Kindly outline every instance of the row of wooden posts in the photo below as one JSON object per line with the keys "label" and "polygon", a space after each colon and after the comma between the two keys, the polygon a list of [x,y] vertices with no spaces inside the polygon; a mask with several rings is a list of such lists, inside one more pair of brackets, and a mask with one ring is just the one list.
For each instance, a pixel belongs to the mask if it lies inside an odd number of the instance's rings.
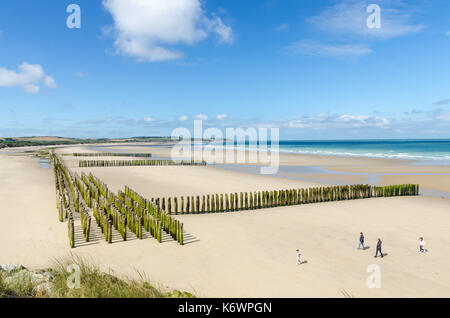
{"label": "row of wooden posts", "polygon": [[119,196],[123,197],[124,202],[131,208],[135,211],[140,214],[144,211],[158,220],[161,224],[162,229],[181,245],[184,245],[184,236],[183,223],[173,217],[167,213],[160,207],[154,203],[146,199],[135,191],[130,188],[131,187],[126,186],[124,192],[119,192]]}
{"label": "row of wooden posts", "polygon": [[[87,206],[92,209],[92,212],[97,224],[100,228],[107,242],[112,243],[113,226],[117,230],[125,241],[127,238],[127,220],[126,216],[119,212],[115,206],[110,202],[110,198],[113,194],[108,191],[101,190],[106,187],[102,182],[99,188],[92,178],[88,177],[83,173],[80,178],[76,173],[74,176],[75,184]],[[85,228],[90,229],[84,224],[85,216],[84,218],[80,211],[80,217],[85,237],[88,238],[88,229],[85,233]]]}
{"label": "row of wooden posts", "polygon": [[75,184],[75,188],[77,193],[76,197],[76,201],[78,202],[80,217],[81,224],[84,237],[86,242],[89,242],[91,226],[91,217],[89,211],[92,207],[92,199],[89,192],[86,188],[83,183],[80,179],[76,173],[73,178]]}
{"label": "row of wooden posts", "polygon": [[68,231],[69,243],[71,248],[75,248],[75,238],[74,221],[73,214],[71,213],[69,214],[68,223]]}
{"label": "row of wooden posts", "polygon": [[67,188],[64,185],[64,178],[61,172],[55,166],[54,170],[56,190],[57,205],[58,215],[58,219],[60,222],[64,222],[64,219],[68,218],[69,197],[67,192]]}
{"label": "row of wooden posts", "polygon": [[[140,203],[143,200],[136,201],[130,191],[129,192],[126,187],[125,192],[119,191],[118,196],[123,203],[125,204],[126,208],[131,210],[142,218],[144,228],[150,233],[156,233],[158,239],[161,243],[162,235],[162,231],[164,231],[168,234],[181,245],[184,245],[183,224],[178,220],[161,210],[155,205],[144,205]],[[133,194],[137,194],[134,191]],[[154,226],[156,223],[157,227]]]}
{"label": "row of wooden posts", "polygon": [[[75,240],[74,217],[75,210],[80,208],[79,202],[77,199],[77,194],[76,189],[72,186],[70,177],[59,159],[53,153],[51,156],[55,178],[57,204],[58,218],[60,222],[64,222],[65,219],[67,219],[68,232],[69,244],[71,248],[75,248]],[[90,220],[86,219],[86,215],[84,209],[82,216],[83,232],[88,233],[90,226]],[[70,196],[67,189],[69,188],[70,192]]]}
{"label": "row of wooden posts", "polygon": [[92,209],[94,217],[98,226],[99,226],[107,242],[112,243],[113,226],[118,231],[125,241],[127,238],[127,234],[126,219],[111,203],[108,199],[108,193],[103,193],[95,183],[88,177],[84,173],[81,176],[75,175],[77,181],[77,185],[85,200]]}
{"label": "row of wooden posts", "polygon": [[177,198],[152,198],[149,202],[155,205],[169,214],[188,214],[224,212],[228,212],[259,209],[281,206],[305,204],[311,203],[357,199],[376,197],[404,196],[415,195],[419,195],[419,184],[413,184],[393,185],[380,187],[360,184],[361,185],[355,185],[320,187],[301,189],[247,192],[205,195],[189,196]]}
{"label": "row of wooden posts", "polygon": [[[51,157],[52,158],[53,166],[55,174],[55,178],[59,181],[57,186],[59,186],[61,192],[69,192],[70,190],[71,203],[74,209],[74,212],[78,212],[78,207],[76,197],[76,193],[73,184],[73,178],[57,156],[53,153]],[[57,174],[59,176],[57,179]]]}
{"label": "row of wooden posts", "polygon": [[[85,241],[89,242],[91,227],[91,217],[89,211],[90,208],[92,208],[96,198],[91,198],[91,193],[87,188],[84,182],[76,174],[73,176],[60,160],[60,158],[53,153],[52,156],[56,182],[59,189],[57,193],[64,192],[64,196],[58,195],[59,199],[57,201],[59,219],[62,223],[66,219],[68,219],[70,246],[75,248],[74,231],[74,212],[79,213],[82,230]],[[112,230],[108,231],[108,224],[102,227],[102,232],[104,232],[107,240],[111,242],[112,234]],[[93,214],[98,224],[101,217],[94,208]],[[70,190],[71,196],[66,195],[68,194],[67,188]]]}
{"label": "row of wooden posts", "polygon": [[77,175],[74,176],[61,164],[63,171],[66,171],[67,175],[66,181],[70,186],[68,187],[72,189],[72,199],[74,207],[74,211],[72,213],[74,212],[79,214],[81,226],[83,234],[84,240],[88,243],[90,239],[91,223],[91,217],[89,212],[90,204],[90,198],[85,197],[87,196],[81,191],[84,189],[79,187],[79,181]]}
{"label": "row of wooden posts", "polygon": [[163,160],[79,160],[79,167],[83,168],[88,167],[112,167],[135,166],[202,166],[206,165],[206,161],[185,161]]}
{"label": "row of wooden posts", "polygon": [[160,210],[155,206],[148,210],[123,192],[119,191],[117,195],[108,190],[107,185],[91,174],[88,176],[82,173],[81,178],[76,175],[79,184],[84,183],[80,187],[86,201],[91,203],[97,223],[100,227],[105,235],[105,240],[111,243],[111,232],[113,227],[119,232],[125,241],[127,238],[127,228],[141,240],[143,237],[143,229],[150,233],[158,242],[162,242],[162,229],[168,233],[182,245],[183,244],[182,223]]}
{"label": "row of wooden posts", "polygon": [[72,155],[75,157],[145,157],[152,157],[152,153],[73,153]]}
{"label": "row of wooden posts", "polygon": [[83,235],[86,242],[89,242],[90,237],[91,223],[91,217],[89,213],[87,208],[84,203],[80,202],[80,218],[82,229]]}
{"label": "row of wooden posts", "polygon": [[[117,196],[111,193],[109,198],[114,207],[123,215],[125,216],[126,223],[131,231],[135,234],[137,238],[142,239],[143,237],[143,232],[142,227],[144,222],[142,216],[138,214],[127,206],[120,196]],[[158,237],[155,238],[159,241]]]}
{"label": "row of wooden posts", "polygon": [[[110,244],[112,243],[112,235],[113,223],[108,215],[107,211],[104,205],[99,204],[96,200],[93,204],[93,214],[95,218],[97,224],[100,228],[104,236],[106,241]],[[125,235],[125,239],[123,240],[126,240],[126,232]]]}
{"label": "row of wooden posts", "polygon": [[84,239],[89,242],[91,226],[91,217],[89,213],[90,209],[107,242],[112,243],[113,226],[119,232],[123,239],[127,240],[127,229],[131,230],[139,239],[143,239],[143,229],[149,232],[158,242],[162,242],[162,232],[164,231],[171,235],[177,242],[183,245],[183,224],[154,205],[142,206],[127,194],[120,191],[117,196],[109,190],[106,184],[91,174],[88,176],[82,172],[81,177],[77,174],[72,175],[57,156],[53,152],[52,156],[57,194],[58,217],[62,223],[67,218],[69,232],[70,246],[75,248],[74,213],[79,213]]}

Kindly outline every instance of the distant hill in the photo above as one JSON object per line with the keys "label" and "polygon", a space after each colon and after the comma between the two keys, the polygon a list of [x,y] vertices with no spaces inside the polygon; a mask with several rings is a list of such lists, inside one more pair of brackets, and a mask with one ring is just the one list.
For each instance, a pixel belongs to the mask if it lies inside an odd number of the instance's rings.
{"label": "distant hill", "polygon": [[15,140],[24,141],[69,141],[72,139],[67,138],[51,136],[34,136],[32,137],[20,137],[14,138]]}
{"label": "distant hill", "polygon": [[[175,142],[168,136],[146,136],[123,138],[108,138],[88,139],[70,138],[54,136],[31,136],[29,137],[0,137],[0,148],[20,147],[31,146],[65,145],[70,144],[86,144],[109,143],[117,143],[140,142]],[[205,139],[202,141],[213,141],[210,139]],[[193,137],[191,141],[194,141]]]}
{"label": "distant hill", "polygon": [[33,136],[29,137],[0,137],[0,148],[20,147],[31,146],[63,145],[72,144],[83,144],[106,143],[140,142],[165,142],[170,141],[170,137],[144,137],[122,138],[118,138],[110,139],[106,138],[94,139],[89,139],[69,138],[54,136]]}

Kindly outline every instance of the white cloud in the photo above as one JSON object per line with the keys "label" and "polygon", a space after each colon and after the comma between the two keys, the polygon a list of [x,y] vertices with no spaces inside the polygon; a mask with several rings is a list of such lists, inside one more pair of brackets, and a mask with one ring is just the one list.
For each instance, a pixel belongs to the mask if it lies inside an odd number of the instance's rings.
{"label": "white cloud", "polygon": [[199,114],[195,116],[196,119],[201,120],[208,120],[208,116],[203,114]]}
{"label": "white cloud", "polygon": [[301,54],[317,56],[324,57],[357,57],[367,55],[373,52],[371,49],[363,45],[331,45],[315,41],[304,40],[296,42],[287,48],[287,53],[294,55]]}
{"label": "white cloud", "polygon": [[209,31],[210,31],[216,34],[218,39],[219,43],[226,44],[232,44],[234,40],[232,28],[229,26],[225,25],[220,17],[214,16],[214,19],[210,20],[206,19],[205,21]]}
{"label": "white cloud", "polygon": [[19,86],[23,88],[25,92],[30,93],[38,93],[40,89],[40,85],[51,88],[57,88],[54,78],[50,76],[46,75],[43,69],[40,65],[36,64],[31,64],[24,62],[18,67],[19,71],[14,71],[6,69],[7,68],[0,67],[0,87],[10,87]]}
{"label": "white cloud", "polygon": [[144,120],[144,122],[150,122],[154,121],[154,119],[150,117],[146,117],[142,120]]}
{"label": "white cloud", "polygon": [[135,57],[141,61],[160,61],[178,59],[183,57],[183,53],[172,46],[179,44],[192,45],[207,38],[211,33],[216,35],[221,43],[233,43],[233,33],[231,27],[224,24],[221,18],[214,15],[211,19],[207,17],[200,0],[103,0],[103,5],[112,15],[114,22],[113,29],[107,28],[109,33],[113,32],[116,37],[114,44],[118,53]]}
{"label": "white cloud", "polygon": [[[361,115],[355,114],[329,114],[325,113],[314,115],[304,115],[293,120],[290,118],[278,118],[274,117],[266,119],[255,116],[245,118],[233,119],[234,127],[279,128],[285,138],[300,139],[316,138],[320,139],[359,138],[415,138],[447,138],[450,133],[450,108],[444,108],[411,110],[407,113],[417,113],[413,117],[405,113],[405,117],[394,115],[378,115],[374,113]],[[148,135],[150,131],[152,135],[167,135],[175,128],[180,126],[179,118],[161,119],[156,119],[150,123],[140,119],[124,117],[109,117],[80,121],[75,121],[73,126],[67,130],[74,134],[94,132],[105,138],[105,132],[111,132],[112,136],[117,136],[118,131],[123,135]],[[214,121],[204,123],[205,127],[216,127],[227,128],[226,122]],[[18,129],[13,133],[9,132],[4,135],[26,135]],[[46,135],[34,131],[32,135]],[[54,124],[62,119],[54,120]],[[8,131],[8,128],[2,130]]]}
{"label": "white cloud", "polygon": [[[336,3],[317,15],[309,18],[307,22],[322,31],[340,37],[348,42],[349,39],[355,39],[364,43],[370,43],[371,40],[381,40],[408,35],[419,32],[426,26],[412,22],[414,13],[418,11],[417,8],[407,4],[400,0],[377,0],[376,4],[381,8],[381,28],[369,28],[367,25],[367,19],[371,16],[373,12],[367,12],[368,6],[374,2],[370,0],[337,0]],[[341,44],[337,45],[305,40],[294,43],[287,48],[287,52],[293,54],[304,54],[325,57],[362,56],[372,53],[372,49],[365,44]]]}
{"label": "white cloud", "polygon": [[450,121],[450,111],[446,111],[448,112],[442,112],[439,116],[438,118],[445,121]]}
{"label": "white cloud", "polygon": [[56,88],[57,86],[53,77],[49,76],[45,76],[43,81],[44,85],[45,86],[51,88]]}
{"label": "white cloud", "polygon": [[305,116],[299,119],[289,121],[286,126],[289,128],[317,129],[345,128],[347,129],[364,128],[389,128],[391,123],[387,118],[375,116],[361,115],[338,115],[320,114],[313,117]]}
{"label": "white cloud", "polygon": [[432,111],[432,116],[436,119],[440,120],[445,121],[445,122],[450,121],[450,111],[448,108],[447,110],[441,109],[436,109]]}
{"label": "white cloud", "polygon": [[385,127],[389,125],[390,123],[388,119],[381,117],[375,116],[357,115],[359,116],[351,115],[340,115],[335,122],[340,123],[342,123],[346,125],[349,124],[354,127],[362,127],[366,126],[377,127]]}
{"label": "white cloud", "polygon": [[423,24],[415,24],[411,22],[414,9],[399,0],[394,1],[390,0],[379,0],[375,3],[381,7],[381,28],[367,28],[367,17],[371,14],[366,12],[368,5],[375,2],[371,0],[356,0],[348,0],[337,3],[318,15],[310,18],[307,21],[321,30],[326,32],[364,36],[372,38],[384,39],[402,36],[419,32],[425,27]]}
{"label": "white cloud", "polygon": [[445,100],[441,100],[433,103],[435,105],[445,105],[450,104],[450,99],[443,99]]}
{"label": "white cloud", "polygon": [[179,117],[178,120],[181,121],[186,121],[190,118],[189,117],[184,115],[184,116]]}
{"label": "white cloud", "polygon": [[87,73],[83,72],[75,72],[75,75],[78,77],[83,78],[87,77]]}
{"label": "white cloud", "polygon": [[283,23],[279,25],[278,24],[275,28],[275,31],[283,31],[288,30],[290,29],[290,25],[287,23]]}
{"label": "white cloud", "polygon": [[215,117],[219,120],[224,120],[228,118],[229,117],[225,114],[220,114]]}
{"label": "white cloud", "polygon": [[25,85],[23,88],[25,92],[34,94],[39,92],[39,86],[30,84],[31,85]]}

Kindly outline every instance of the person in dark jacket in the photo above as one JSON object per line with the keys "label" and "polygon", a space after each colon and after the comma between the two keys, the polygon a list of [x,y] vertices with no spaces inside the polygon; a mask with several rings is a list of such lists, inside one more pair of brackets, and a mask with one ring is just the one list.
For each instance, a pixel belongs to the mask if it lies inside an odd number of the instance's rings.
{"label": "person in dark jacket", "polygon": [[361,245],[363,250],[365,249],[364,246],[364,236],[362,232],[361,231],[358,245],[358,249],[362,248],[361,247]]}
{"label": "person in dark jacket", "polygon": [[378,240],[376,250],[376,255],[374,257],[376,258],[378,256],[378,252],[380,252],[382,258],[383,258],[383,254],[381,249],[382,247],[382,243],[381,239],[378,238]]}

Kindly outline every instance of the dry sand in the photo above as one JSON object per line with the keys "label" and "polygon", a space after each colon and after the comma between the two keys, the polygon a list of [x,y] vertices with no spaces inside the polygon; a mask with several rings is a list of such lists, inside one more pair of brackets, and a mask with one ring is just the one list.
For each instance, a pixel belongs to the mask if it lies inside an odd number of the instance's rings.
{"label": "dry sand", "polygon": [[[158,244],[152,237],[141,240],[118,241],[108,246],[102,239],[98,229],[93,230],[98,239],[72,250],[68,246],[66,225],[57,221],[52,170],[41,168],[37,158],[0,156],[0,177],[3,186],[0,192],[0,222],[2,229],[0,236],[0,263],[14,263],[36,267],[49,266],[52,257],[64,256],[71,252],[91,258],[105,268],[111,268],[122,274],[136,275],[135,270],[144,271],[154,281],[171,287],[195,292],[198,296],[215,297],[343,297],[342,290],[357,297],[450,297],[450,261],[448,229],[450,225],[450,200],[429,196],[370,199],[284,207],[247,212],[179,216],[185,227],[187,245],[181,246],[170,240]],[[207,167],[122,167],[118,168],[86,168],[80,170],[91,171],[107,183],[113,191],[129,185],[147,197],[203,194],[232,191],[247,191],[309,186],[315,184],[308,181],[256,175]],[[397,161],[354,158],[343,161],[332,159],[297,156],[299,165],[350,166],[353,159],[355,169],[363,169],[364,165],[378,169],[390,168],[394,164],[410,170],[410,164]],[[378,264],[381,269],[381,289],[370,289],[366,287],[367,267],[371,264]],[[131,147],[119,148],[126,153],[138,150],[164,155],[168,150]],[[382,238],[385,258],[373,258],[377,237]],[[356,249],[360,230],[365,233],[368,249],[364,251]],[[418,236],[424,236],[429,252],[425,254],[418,253]],[[61,152],[85,152],[93,148],[77,147],[64,147]],[[306,263],[297,267],[295,249],[300,248]],[[71,169],[79,170],[71,157],[63,157]],[[397,183],[400,179],[393,177],[379,182]],[[327,184],[326,177],[319,181]],[[17,193],[20,188],[25,195]]]}
{"label": "dry sand", "polygon": [[42,169],[38,158],[28,155],[12,156],[0,155],[0,179],[2,184],[0,194],[0,264],[10,263],[46,266],[52,257],[60,251],[67,250],[67,228],[59,222],[55,217],[56,201],[54,180],[51,169]]}

